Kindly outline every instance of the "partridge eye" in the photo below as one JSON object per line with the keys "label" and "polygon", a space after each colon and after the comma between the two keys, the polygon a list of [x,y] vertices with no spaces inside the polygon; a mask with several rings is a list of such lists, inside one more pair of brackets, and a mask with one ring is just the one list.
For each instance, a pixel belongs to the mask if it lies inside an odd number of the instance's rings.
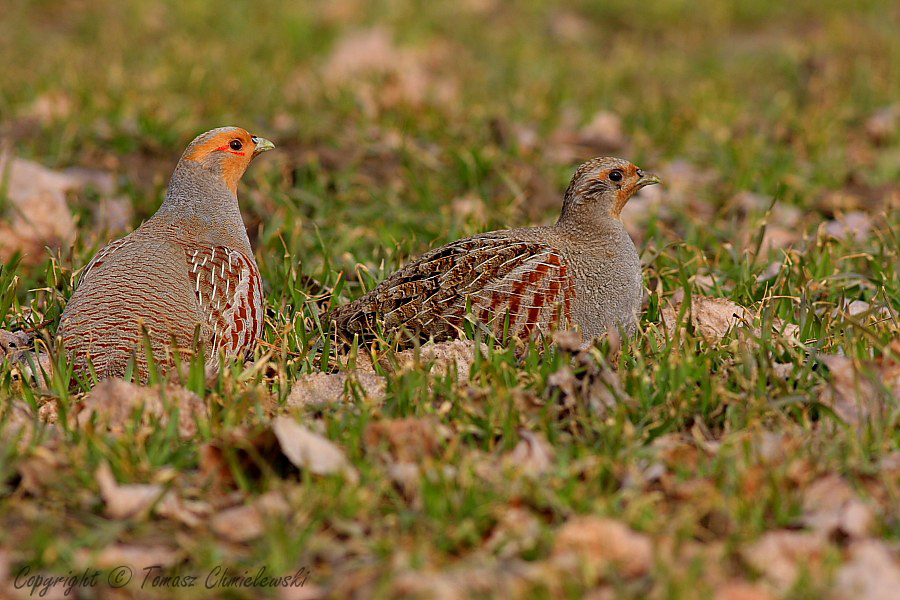
{"label": "partridge eye", "polygon": [[237,151],[241,150],[243,146],[241,141],[237,139],[235,139],[231,141],[229,145],[231,149]]}
{"label": "partridge eye", "polygon": [[612,181],[616,182],[621,181],[624,177],[624,175],[622,171],[618,170],[614,170],[610,172],[608,177]]}

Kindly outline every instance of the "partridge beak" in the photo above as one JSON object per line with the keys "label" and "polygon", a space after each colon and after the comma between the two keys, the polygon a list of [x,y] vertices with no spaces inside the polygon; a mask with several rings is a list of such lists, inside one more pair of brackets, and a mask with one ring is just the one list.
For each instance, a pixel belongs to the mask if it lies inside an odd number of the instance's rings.
{"label": "partridge beak", "polygon": [[254,136],[253,139],[256,145],[252,155],[255,156],[264,152],[274,149],[275,145],[270,141],[264,138]]}
{"label": "partridge beak", "polygon": [[656,175],[650,174],[645,174],[635,185],[634,189],[637,190],[650,185],[657,184],[661,183],[661,181]]}

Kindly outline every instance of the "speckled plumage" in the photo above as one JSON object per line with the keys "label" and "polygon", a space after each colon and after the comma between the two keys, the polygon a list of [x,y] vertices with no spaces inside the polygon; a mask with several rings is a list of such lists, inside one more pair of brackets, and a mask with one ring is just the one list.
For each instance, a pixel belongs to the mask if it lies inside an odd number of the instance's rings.
{"label": "speckled plumage", "polygon": [[275,146],[236,127],[225,127],[202,134],[189,145],[175,169],[160,209],[135,231],[100,250],[85,269],[60,321],[59,336],[78,370],[86,373],[90,362],[99,378],[123,375],[132,357],[136,358],[137,378],[147,378],[147,363],[143,346],[142,326],[147,329],[155,360],[163,370],[173,365],[173,350],[191,352],[196,329],[205,348],[207,367],[216,368],[220,351],[229,357],[239,357],[252,350],[264,324],[262,284],[238,206],[235,186],[254,155]]}
{"label": "speckled plumage", "polygon": [[[629,334],[635,331],[643,292],[640,259],[618,215],[634,191],[657,181],[630,163],[616,158],[604,157],[589,161],[578,167],[566,192],[560,219],[552,226],[496,231],[457,241],[429,252],[393,274],[374,289],[350,304],[335,309],[330,316],[340,336],[349,341],[356,333],[366,338],[380,326],[387,332],[403,327],[422,338],[444,339],[458,337],[468,314],[500,333],[505,327],[512,336],[524,337],[536,331],[546,332],[555,327],[576,326],[587,338],[601,335],[611,327],[620,327]],[[621,180],[611,181],[612,172],[621,173]]]}

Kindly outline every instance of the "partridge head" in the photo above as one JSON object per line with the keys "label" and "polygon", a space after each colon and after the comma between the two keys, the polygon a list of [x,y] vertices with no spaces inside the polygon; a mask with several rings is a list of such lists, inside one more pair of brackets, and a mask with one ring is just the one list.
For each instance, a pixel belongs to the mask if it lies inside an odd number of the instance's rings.
{"label": "partridge head", "polygon": [[619,219],[622,210],[628,201],[639,189],[660,182],[657,176],[648,174],[629,162],[619,158],[609,157],[598,157],[582,164],[577,168],[565,193],[560,221],[573,223],[602,221],[610,218]]}

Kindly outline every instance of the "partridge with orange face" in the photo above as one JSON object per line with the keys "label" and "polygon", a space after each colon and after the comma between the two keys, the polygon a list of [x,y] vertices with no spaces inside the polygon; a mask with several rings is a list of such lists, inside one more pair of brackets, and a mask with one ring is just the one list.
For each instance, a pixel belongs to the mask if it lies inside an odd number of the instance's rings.
{"label": "partridge with orange face", "polygon": [[330,316],[338,333],[349,342],[357,333],[365,339],[380,327],[384,332],[404,328],[422,338],[446,339],[460,336],[467,313],[499,334],[502,330],[521,338],[535,331],[547,332],[555,327],[576,326],[585,337],[596,337],[612,327],[635,332],[643,291],[640,258],[620,219],[621,210],[637,190],[660,181],[625,160],[602,156],[578,167],[566,192],[559,221],[552,226],[496,231],[461,240],[431,251],[394,273],[377,287],[350,304],[337,308]]}
{"label": "partridge with orange face", "polygon": [[147,331],[155,362],[164,370],[173,365],[174,351],[191,351],[197,328],[206,353],[206,367],[216,369],[220,352],[227,357],[241,357],[251,351],[262,332],[264,319],[262,283],[238,205],[237,184],[254,157],[275,147],[272,143],[236,127],[222,127],[195,137],[178,162],[159,210],[135,231],[101,249],[85,268],[77,288],[63,312],[58,332],[64,347],[80,373],[87,373],[92,366],[99,379],[123,375],[133,359],[138,380],[146,380],[149,371],[143,344],[143,330]]}

